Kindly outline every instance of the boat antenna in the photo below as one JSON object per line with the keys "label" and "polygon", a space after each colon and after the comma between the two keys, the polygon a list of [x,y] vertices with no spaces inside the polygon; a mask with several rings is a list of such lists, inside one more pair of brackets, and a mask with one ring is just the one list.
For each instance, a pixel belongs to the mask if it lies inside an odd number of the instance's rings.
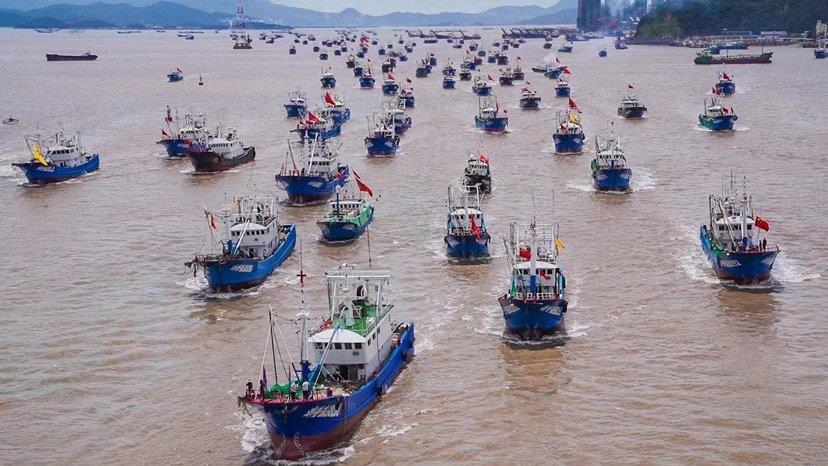
{"label": "boat antenna", "polygon": [[366,228],[367,237],[368,257],[368,262],[369,268],[372,268],[372,256],[371,252],[370,233],[370,228],[368,225]]}
{"label": "boat antenna", "polygon": [[269,328],[270,338],[272,358],[273,365],[274,371],[274,376],[276,377],[276,381],[278,384],[278,368],[276,364],[276,359],[275,338],[273,328],[273,323],[272,308],[268,307]]}

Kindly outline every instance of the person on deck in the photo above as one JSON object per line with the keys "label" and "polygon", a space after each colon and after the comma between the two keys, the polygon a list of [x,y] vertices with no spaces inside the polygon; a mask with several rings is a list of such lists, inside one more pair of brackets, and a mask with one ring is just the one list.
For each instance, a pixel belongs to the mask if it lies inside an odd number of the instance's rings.
{"label": "person on deck", "polygon": [[306,401],[309,397],[310,393],[309,384],[307,380],[306,380],[302,383],[302,387],[303,397]]}

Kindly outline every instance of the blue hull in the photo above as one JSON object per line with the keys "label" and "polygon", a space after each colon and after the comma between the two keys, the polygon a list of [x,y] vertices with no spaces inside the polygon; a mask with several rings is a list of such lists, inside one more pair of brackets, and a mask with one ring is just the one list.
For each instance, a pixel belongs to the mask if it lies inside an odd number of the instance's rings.
{"label": "blue hull", "polygon": [[361,67],[356,67],[353,69],[353,73],[354,77],[362,77],[363,75],[363,68]]}
{"label": "blue hull", "polygon": [[169,157],[184,157],[186,153],[187,146],[184,139],[177,138],[175,139],[164,139],[158,142],[158,144],[164,145],[166,152]]}
{"label": "blue hull", "polygon": [[323,88],[334,88],[336,84],[336,79],[332,78],[324,78],[320,80],[320,81]]}
{"label": "blue hull", "polygon": [[737,119],[737,116],[731,115],[720,117],[710,118],[699,115],[699,123],[706,128],[715,131],[732,131],[734,128],[734,124]]}
{"label": "blue hull", "polygon": [[397,84],[383,84],[382,87],[382,91],[384,95],[395,95],[398,93],[399,89],[399,85]]}
{"label": "blue hull", "polygon": [[821,59],[828,58],[828,50],[814,50],[814,54],[816,59]]}
{"label": "blue hull", "polygon": [[363,419],[393,383],[406,364],[414,355],[415,327],[413,322],[409,322],[408,327],[400,337],[398,346],[394,348],[373,379],[368,380],[363,386],[349,395],[288,402],[262,403],[257,398],[255,406],[263,412],[275,458],[287,460],[297,460],[311,452],[324,450],[349,439]]}
{"label": "blue hull", "polygon": [[387,138],[381,138],[365,137],[365,145],[369,156],[388,156],[393,155],[396,153],[399,146],[399,136],[393,139]]}
{"label": "blue hull", "polygon": [[359,226],[349,222],[325,222],[319,221],[317,224],[321,230],[322,235],[325,240],[329,242],[342,242],[355,240],[361,236],[366,230],[373,218],[373,210],[371,216],[366,224]]}
{"label": "blue hull", "polygon": [[351,116],[350,109],[347,109],[340,113],[333,114],[333,121],[336,126],[340,126],[344,123],[350,120]]}
{"label": "blue hull", "polygon": [[778,250],[749,252],[743,252],[723,251],[718,254],[713,250],[710,237],[706,226],[701,226],[700,231],[700,239],[702,247],[717,276],[722,279],[732,280],[740,284],[750,284],[764,281],[770,277],[773,265],[778,254]]}
{"label": "blue hull", "polygon": [[603,191],[628,191],[631,177],[632,175],[632,170],[628,168],[621,169],[599,169],[594,172],[593,175],[594,186],[596,190]]}
{"label": "blue hull", "polygon": [[553,134],[553,139],[555,147],[555,152],[561,154],[581,154],[583,151],[584,133],[578,134]]}
{"label": "blue hull", "polygon": [[395,134],[399,135],[403,135],[412,125],[412,121],[410,117],[406,117],[405,121],[395,121],[394,128]]}
{"label": "blue hull", "polygon": [[319,129],[301,129],[293,130],[299,134],[301,140],[308,139],[315,139],[317,135],[324,140],[339,136],[341,133],[341,125],[334,120],[333,119],[334,125],[327,129],[317,130]]}
{"label": "blue hull", "polygon": [[306,111],[306,106],[302,105],[288,104],[284,104],[285,110],[286,110],[287,118],[301,118]]}
{"label": "blue hull", "polygon": [[714,86],[724,95],[731,95],[735,93],[735,83],[731,82],[726,83],[718,83]]}
{"label": "blue hull", "polygon": [[203,264],[205,276],[211,289],[215,291],[234,291],[255,286],[261,283],[278,267],[289,257],[294,249],[296,241],[296,225],[290,225],[287,235],[271,256],[263,260],[251,259],[238,259],[225,262],[215,262]]}
{"label": "blue hull", "polygon": [[414,108],[415,106],[415,98],[413,97],[404,97],[403,100],[404,100],[405,108]]}
{"label": "blue hull", "polygon": [[179,75],[168,75],[168,78],[169,82],[178,82],[183,80],[184,78],[183,76]]}
{"label": "blue hull", "polygon": [[454,89],[455,87],[455,81],[443,81],[442,86],[443,89]]}
{"label": "blue hull", "polygon": [[288,199],[291,203],[298,204],[318,203],[329,199],[336,191],[336,186],[344,186],[350,177],[346,171],[346,175],[340,179],[335,178],[330,181],[318,176],[286,175],[277,175],[276,180],[287,193]]}
{"label": "blue hull", "polygon": [[99,169],[99,156],[96,154],[88,158],[87,162],[73,167],[59,167],[51,165],[45,166],[37,162],[14,163],[13,165],[23,170],[28,182],[32,184],[45,184],[69,180],[97,170]]}
{"label": "blue hull", "polygon": [[475,120],[476,126],[481,129],[487,133],[502,133],[506,131],[508,124],[508,117],[499,117],[487,119],[481,119],[480,117],[476,117]]}
{"label": "blue hull", "polygon": [[568,304],[565,299],[533,300],[524,300],[502,296],[498,300],[502,310],[506,326],[509,331],[518,334],[523,340],[531,340],[540,339],[545,335],[550,334],[563,325]]}
{"label": "blue hull", "polygon": [[626,119],[642,119],[647,111],[647,107],[631,107],[629,108],[619,108],[618,114]]}
{"label": "blue hull", "polygon": [[366,77],[364,76],[360,78],[359,83],[361,88],[373,88],[375,84],[375,79],[371,77]]}
{"label": "blue hull", "polygon": [[492,90],[491,86],[485,86],[485,87],[474,90],[475,94],[479,96],[488,96],[490,95]]}
{"label": "blue hull", "polygon": [[555,88],[556,96],[559,97],[569,97],[571,92],[571,88],[569,87],[557,87]]}
{"label": "blue hull", "polygon": [[481,239],[477,239],[472,236],[462,235],[446,235],[445,240],[447,256],[454,259],[473,260],[485,259],[490,257],[488,246],[490,242],[490,237],[488,233],[484,233]]}
{"label": "blue hull", "polygon": [[563,72],[564,68],[565,67],[559,67],[555,68],[550,68],[546,70],[545,76],[550,79],[556,79],[560,77]]}

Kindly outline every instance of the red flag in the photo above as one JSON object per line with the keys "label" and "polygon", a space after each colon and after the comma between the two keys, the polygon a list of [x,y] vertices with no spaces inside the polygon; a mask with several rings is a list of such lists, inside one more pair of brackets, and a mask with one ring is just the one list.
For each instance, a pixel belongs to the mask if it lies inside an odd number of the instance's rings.
{"label": "red flag", "polygon": [[755,219],[755,225],[756,227],[765,231],[769,231],[769,222],[757,216]]}
{"label": "red flag", "polygon": [[729,112],[727,108],[723,107],[721,109],[723,115],[727,115]]}
{"label": "red flag", "polygon": [[717,95],[721,94],[721,90],[718,88],[714,86],[712,89],[712,93],[716,95]]}
{"label": "red flag", "polygon": [[367,184],[362,181],[358,174],[354,171],[353,173],[355,178],[355,180],[360,191],[363,192],[367,193],[369,196],[373,197],[373,191]]}
{"label": "red flag", "polygon": [[396,79],[395,75],[391,72],[389,72],[388,75],[388,79],[393,81],[394,80]]}
{"label": "red flag", "polygon": [[324,96],[324,103],[330,106],[335,106],[336,102],[332,95],[328,92],[326,92]]}
{"label": "red flag", "polygon": [[570,109],[577,110],[578,108],[578,106],[576,102],[570,97],[568,99],[568,105]]}
{"label": "red flag", "polygon": [[563,74],[568,75],[572,75],[572,72],[567,68],[569,67],[564,67],[563,72]]}
{"label": "red flag", "polygon": [[406,78],[406,82],[408,83],[412,83],[412,80],[410,78]]}
{"label": "red flag", "polygon": [[305,120],[307,124],[316,124],[321,122],[321,119],[312,112],[308,112],[306,116],[306,120]]}
{"label": "red flag", "polygon": [[728,80],[732,79],[731,78],[726,72],[722,72],[722,75],[723,79]]}
{"label": "red flag", "polygon": [[482,238],[482,232],[475,220],[474,214],[469,216],[470,220],[470,227],[471,231],[477,240]]}
{"label": "red flag", "polygon": [[490,76],[492,75],[487,75],[487,78],[491,81],[495,81],[493,77]]}
{"label": "red flag", "polygon": [[218,226],[217,222],[215,218],[212,214],[208,214],[210,227],[214,230],[218,231]]}
{"label": "red flag", "polygon": [[628,84],[628,88],[630,89],[634,89],[634,86],[632,84]]}
{"label": "red flag", "polygon": [[161,132],[163,137],[170,137],[170,136],[163,128]]}
{"label": "red flag", "polygon": [[488,156],[484,154],[480,154],[479,159],[482,163],[488,164],[489,162],[489,158]]}
{"label": "red flag", "polygon": [[561,64],[561,63],[558,57],[556,57],[556,63]]}

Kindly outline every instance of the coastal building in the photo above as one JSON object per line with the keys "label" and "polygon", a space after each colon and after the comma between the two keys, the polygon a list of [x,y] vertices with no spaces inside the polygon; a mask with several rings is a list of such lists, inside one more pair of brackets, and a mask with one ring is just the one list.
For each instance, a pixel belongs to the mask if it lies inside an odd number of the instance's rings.
{"label": "coastal building", "polygon": [[824,23],[820,20],[818,20],[815,27],[815,38],[828,38],[828,23]]}

